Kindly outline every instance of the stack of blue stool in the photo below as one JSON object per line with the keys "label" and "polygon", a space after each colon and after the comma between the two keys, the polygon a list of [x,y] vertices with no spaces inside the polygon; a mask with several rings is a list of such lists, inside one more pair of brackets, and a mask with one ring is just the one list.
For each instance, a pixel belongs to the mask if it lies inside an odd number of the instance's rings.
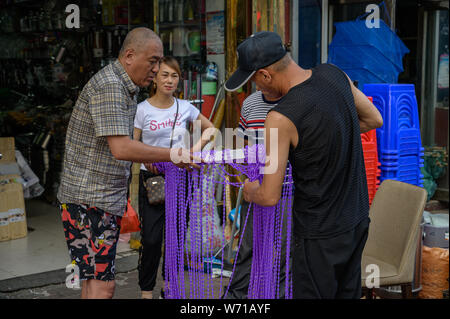
{"label": "stack of blue stool", "polygon": [[378,155],[381,169],[380,182],[387,179],[395,180],[423,187],[423,176],[420,171],[423,166],[424,147],[422,147],[417,103],[414,85],[410,84],[365,84],[363,90],[365,95],[373,97],[373,102],[382,115],[384,123],[382,127],[377,129],[377,137]]}

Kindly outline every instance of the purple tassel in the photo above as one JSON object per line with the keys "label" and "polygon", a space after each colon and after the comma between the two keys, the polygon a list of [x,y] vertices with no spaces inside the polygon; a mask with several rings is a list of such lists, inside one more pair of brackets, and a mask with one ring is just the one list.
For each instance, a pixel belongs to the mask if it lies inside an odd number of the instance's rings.
{"label": "purple tassel", "polygon": [[[224,162],[223,157],[229,158],[229,149],[222,152],[222,161],[215,163],[200,163],[201,169],[188,172],[170,163],[155,163],[158,170],[165,173],[166,188],[165,243],[165,290],[166,298],[175,299],[202,299],[218,297],[214,291],[212,279],[212,263],[204,270],[204,258],[212,262],[212,242],[204,243],[203,236],[214,239],[214,210],[212,209],[214,193],[209,191],[211,184],[214,191],[217,183],[227,183],[236,187],[242,187],[241,183],[226,182],[225,176],[238,176],[244,174],[252,181],[257,180],[261,182],[263,177],[261,173],[264,166],[265,150],[262,144],[244,148],[245,163],[228,160]],[[292,280],[289,267],[292,217],[293,183],[290,164],[288,166],[282,189],[282,197],[279,203],[273,207],[266,207],[250,204],[246,215],[242,231],[243,233],[247,224],[248,213],[253,205],[253,256],[248,295],[249,299],[275,299],[280,297],[280,274],[283,264],[286,273],[285,292],[285,299],[292,299]],[[189,280],[189,296],[186,295],[185,278],[185,266],[186,264]],[[215,151],[201,152],[202,159],[214,158]],[[230,165],[240,173],[236,175],[229,174],[226,170],[226,165]],[[189,214],[190,248],[186,243],[189,228],[185,220]],[[282,261],[281,246],[286,246],[286,258]],[[225,206],[223,212],[222,238],[224,238],[225,214]],[[241,237],[234,260],[236,261],[242,241]],[[222,287],[223,275],[221,275],[219,296],[222,295]],[[234,263],[230,281],[232,281],[236,264]],[[221,177],[219,181],[214,180],[216,173]],[[284,244],[282,233],[286,233],[286,239]],[[203,228],[203,217],[208,221]],[[221,256],[224,260],[224,248]],[[220,273],[223,274],[223,262]],[[229,286],[223,296],[227,295]],[[286,220],[286,229],[283,229]]]}

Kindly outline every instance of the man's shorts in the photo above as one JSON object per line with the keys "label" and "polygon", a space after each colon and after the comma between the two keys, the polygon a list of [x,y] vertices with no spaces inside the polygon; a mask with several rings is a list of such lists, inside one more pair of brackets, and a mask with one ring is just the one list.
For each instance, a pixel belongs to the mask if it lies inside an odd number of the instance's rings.
{"label": "man's shorts", "polygon": [[95,279],[105,281],[110,281],[115,279],[115,262],[117,242],[119,238],[120,232],[121,217],[113,215],[95,207],[88,207],[84,205],[66,204],[61,204],[60,207],[63,225],[66,239],[72,264],[78,266],[80,280]]}

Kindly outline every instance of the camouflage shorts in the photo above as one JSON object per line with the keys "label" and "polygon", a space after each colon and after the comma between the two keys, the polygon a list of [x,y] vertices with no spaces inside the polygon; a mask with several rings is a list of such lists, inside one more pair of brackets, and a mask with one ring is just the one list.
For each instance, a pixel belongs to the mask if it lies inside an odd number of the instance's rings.
{"label": "camouflage shorts", "polygon": [[120,234],[121,217],[110,214],[100,209],[83,205],[67,204],[61,204],[60,208],[65,235],[72,263],[78,267],[81,280],[90,279],[95,279],[105,281],[109,281],[114,280],[115,274],[115,262],[117,242]]}

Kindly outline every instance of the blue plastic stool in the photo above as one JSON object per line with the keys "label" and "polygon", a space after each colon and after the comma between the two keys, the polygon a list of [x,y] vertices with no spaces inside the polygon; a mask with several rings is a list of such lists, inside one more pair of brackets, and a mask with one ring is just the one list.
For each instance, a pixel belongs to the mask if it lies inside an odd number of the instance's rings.
{"label": "blue plastic stool", "polygon": [[381,173],[380,180],[381,182],[386,179],[392,179],[408,183],[422,187],[423,176],[420,169],[424,164],[423,156],[424,152],[421,141],[417,103],[415,95],[414,85],[410,84],[365,84],[363,90],[366,95],[373,97],[373,102],[382,115],[384,123],[382,127],[377,130],[377,142]]}

